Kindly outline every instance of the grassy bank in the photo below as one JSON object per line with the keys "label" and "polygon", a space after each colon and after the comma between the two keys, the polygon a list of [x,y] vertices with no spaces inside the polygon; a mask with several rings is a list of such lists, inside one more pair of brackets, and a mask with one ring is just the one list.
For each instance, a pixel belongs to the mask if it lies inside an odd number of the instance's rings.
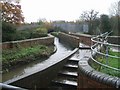
{"label": "grassy bank", "polygon": [[[112,67],[120,69],[120,60],[117,58],[108,57],[104,57],[98,56],[96,59],[100,62],[104,64],[106,64]],[[104,67],[97,64],[93,62],[92,61],[91,65],[93,68],[101,72],[114,76],[120,77],[120,72],[118,71],[117,71],[110,69]],[[109,51],[109,55],[120,57],[120,52],[114,52],[110,50]]]}
{"label": "grassy bank", "polygon": [[50,46],[50,47],[42,45],[36,45],[38,46],[34,46],[25,48],[12,49],[8,50],[3,50],[2,55],[2,62],[3,70],[7,70],[10,69],[10,68],[15,66],[19,64],[23,64],[27,63],[31,61],[37,60],[41,58],[46,58],[50,56],[53,52],[54,50],[54,46]]}
{"label": "grassy bank", "polygon": [[[116,68],[119,68],[119,59],[118,58],[106,57],[102,57],[97,59],[103,63],[103,64],[107,64],[107,60],[108,61],[108,65]],[[109,55],[120,57],[120,52],[117,52],[109,51]]]}

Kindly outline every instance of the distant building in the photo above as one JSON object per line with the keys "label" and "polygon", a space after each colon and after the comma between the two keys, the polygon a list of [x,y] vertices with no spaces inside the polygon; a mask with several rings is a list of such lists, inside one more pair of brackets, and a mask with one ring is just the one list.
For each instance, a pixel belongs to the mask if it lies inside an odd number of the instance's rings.
{"label": "distant building", "polygon": [[74,33],[79,32],[88,32],[88,25],[86,24],[81,24],[73,22],[64,22],[56,21],[52,23],[54,27],[59,27],[64,30],[70,32],[76,32]]}
{"label": "distant building", "polygon": [[83,24],[83,32],[86,32],[87,33],[89,29],[88,24]]}

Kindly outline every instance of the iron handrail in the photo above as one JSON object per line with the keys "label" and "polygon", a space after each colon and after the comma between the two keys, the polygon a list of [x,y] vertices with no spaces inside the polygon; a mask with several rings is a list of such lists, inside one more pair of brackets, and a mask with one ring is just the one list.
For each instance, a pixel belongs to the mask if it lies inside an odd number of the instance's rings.
{"label": "iron handrail", "polygon": [[120,45],[113,44],[106,42],[108,43],[99,41],[93,40],[97,37],[94,38],[91,38],[92,41],[96,43],[107,45],[109,46],[120,47]]}
{"label": "iron handrail", "polygon": [[[106,56],[106,54],[100,52],[93,49],[93,47],[91,47],[91,50],[101,55]],[[120,59],[120,57],[107,54],[107,56],[113,58]]]}
{"label": "iron handrail", "polygon": [[102,66],[115,70],[120,72],[120,69],[115,68],[105,64],[99,62],[92,57],[91,57],[93,61]]}
{"label": "iron handrail", "polygon": [[[120,57],[117,56],[109,55],[109,54],[104,54],[104,53],[99,52],[99,51],[94,49],[95,47],[98,47],[98,45],[102,45],[103,46],[103,45],[106,45],[106,46],[112,46],[112,47],[120,47],[120,45],[112,44],[107,42],[106,40],[109,34],[112,33],[110,32],[110,33],[107,32],[97,36],[98,36],[94,37],[91,38],[91,41],[95,43],[91,46],[91,49],[93,52],[97,53],[103,56],[112,57],[112,58],[117,58],[117,59],[120,59]],[[109,68],[109,69],[112,69],[116,71],[119,71],[120,72],[120,69],[102,63],[100,62],[95,59],[94,59],[93,55],[91,57],[92,60],[98,64],[102,66]],[[98,41],[98,39],[100,40],[101,39],[101,41]],[[97,40],[95,40],[96,38]],[[101,38],[102,38],[102,39]]]}

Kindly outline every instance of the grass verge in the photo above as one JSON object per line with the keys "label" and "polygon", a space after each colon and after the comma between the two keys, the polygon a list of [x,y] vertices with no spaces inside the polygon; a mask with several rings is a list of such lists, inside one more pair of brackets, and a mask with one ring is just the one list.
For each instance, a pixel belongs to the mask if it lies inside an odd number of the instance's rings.
{"label": "grass verge", "polygon": [[[96,59],[101,63],[106,64],[110,66],[115,68],[120,69],[120,60],[117,58],[108,57],[98,56]],[[120,72],[118,71],[113,70],[108,68],[106,68],[97,64],[93,62],[92,61],[91,65],[94,69],[107,74],[114,76],[120,77]],[[114,52],[110,50],[109,53],[109,55],[120,57],[120,52]]]}
{"label": "grass verge", "polygon": [[46,58],[50,56],[53,52],[54,50],[54,46],[50,46],[50,47],[43,45],[36,45],[38,46],[34,46],[25,48],[12,49],[8,50],[3,50],[2,53],[2,64],[3,70],[6,70],[18,64],[23,64],[27,63],[31,61],[34,61],[41,58]]}

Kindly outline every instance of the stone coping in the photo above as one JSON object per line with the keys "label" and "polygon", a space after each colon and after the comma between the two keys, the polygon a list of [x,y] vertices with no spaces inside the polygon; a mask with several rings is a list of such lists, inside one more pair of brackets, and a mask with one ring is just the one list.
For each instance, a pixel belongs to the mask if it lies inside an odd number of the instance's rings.
{"label": "stone coping", "polygon": [[77,39],[79,39],[79,37],[71,35],[72,34],[68,34],[61,32],[60,33],[68,36],[73,37]]}
{"label": "stone coping", "polygon": [[86,34],[84,34],[80,33],[82,34],[78,33],[70,33],[70,35],[75,35],[79,36],[90,37],[91,38],[93,36]]}
{"label": "stone coping", "polygon": [[25,42],[34,40],[45,39],[53,37],[55,36],[50,35],[49,33],[47,37],[45,37],[35,38],[22,40],[12,41],[7,42],[3,42],[2,44],[11,43],[16,43],[21,42]]}
{"label": "stone coping", "polygon": [[22,40],[14,41],[4,42],[0,43],[0,47],[3,49],[17,48],[20,46],[23,47],[28,47],[29,46],[41,44],[42,45],[48,45],[46,46],[51,45],[55,44],[54,43],[54,36],[53,36],[49,34],[47,35],[49,36],[45,37],[35,38]]}
{"label": "stone coping", "polygon": [[100,72],[99,72],[94,69],[89,65],[89,61],[91,60],[90,57],[83,57],[85,58],[81,58],[83,59],[79,61],[78,66],[78,73],[81,73],[82,75],[87,77],[98,82],[99,83],[105,84],[106,85],[111,86],[115,88],[120,88],[120,78],[108,75],[104,73]]}

